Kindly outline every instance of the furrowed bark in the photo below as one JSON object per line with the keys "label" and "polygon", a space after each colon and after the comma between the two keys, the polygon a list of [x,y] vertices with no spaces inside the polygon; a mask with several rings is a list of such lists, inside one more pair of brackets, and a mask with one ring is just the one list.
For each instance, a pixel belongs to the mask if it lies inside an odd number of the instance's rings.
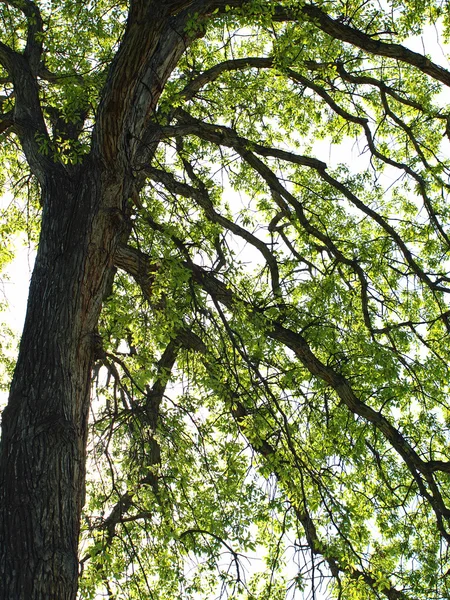
{"label": "furrowed bark", "polygon": [[[84,490],[86,442],[91,370],[95,352],[95,330],[115,257],[118,266],[139,261],[130,249],[115,251],[123,229],[126,202],[142,186],[151,154],[164,132],[154,121],[154,112],[169,76],[190,42],[184,28],[189,10],[206,19],[215,11],[242,5],[243,0],[215,0],[131,1],[130,15],[121,46],[113,61],[98,110],[91,155],[82,167],[66,167],[41,151],[42,140],[49,141],[41,105],[37,74],[42,66],[39,35],[43,26],[35,5],[28,0],[17,4],[30,22],[27,43],[22,55],[0,43],[0,60],[14,87],[14,112],[3,116],[2,129],[11,127],[18,136],[30,168],[41,184],[44,208],[40,243],[31,284],[27,315],[8,405],[3,414],[0,453],[0,600],[75,600],[77,589],[78,567],[77,545]],[[302,337],[274,322],[267,335],[290,348],[310,373],[334,388],[349,410],[374,425],[390,441],[409,468],[423,496],[431,502],[444,538],[450,537],[443,524],[450,516],[432,476],[438,470],[449,472],[449,464],[438,461],[424,461],[388,421],[356,397],[347,381],[318,360]],[[398,45],[375,40],[335,20],[313,5],[305,5],[299,12],[325,32],[373,54],[401,60],[449,86],[450,73],[425,58]],[[225,285],[199,268],[192,266],[192,279],[216,301],[232,307],[235,298]],[[245,159],[254,155],[224,129],[202,124],[203,137],[239,149]],[[224,221],[203,198],[203,206],[212,220],[230,227],[258,246],[258,242],[228,221]],[[333,183],[325,172],[326,165],[307,157],[297,157],[299,163],[314,169],[328,182]],[[255,154],[293,159],[281,150],[271,154],[262,145],[253,144]],[[141,284],[151,281],[151,266],[143,272],[137,267],[134,274]],[[176,129],[181,133],[198,131],[200,124],[188,122]],[[255,59],[247,65],[271,66],[267,59]],[[261,174],[265,165],[253,157],[251,164]],[[187,89],[186,98],[204,81],[199,79]],[[263,174],[270,183],[270,174],[266,167]],[[219,75],[211,69],[205,78]],[[261,243],[259,249],[271,260]]]}
{"label": "furrowed bark", "polygon": [[[112,191],[103,189],[93,170],[86,170],[81,180],[56,178],[47,184],[40,242],[31,284],[26,320],[8,405],[3,414],[0,465],[0,598],[19,600],[47,599],[72,600],[76,597],[78,569],[77,547],[81,509],[83,504],[87,421],[90,393],[90,377],[94,354],[93,334],[98,318],[118,229],[114,212],[98,208]],[[111,197],[109,203],[114,204],[117,198]]]}

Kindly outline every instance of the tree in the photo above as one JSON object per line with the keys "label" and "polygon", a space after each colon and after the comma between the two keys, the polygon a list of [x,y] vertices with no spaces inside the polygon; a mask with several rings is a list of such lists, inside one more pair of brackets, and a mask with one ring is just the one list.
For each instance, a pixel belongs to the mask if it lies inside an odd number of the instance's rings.
{"label": "tree", "polygon": [[[131,0],[129,6],[107,0],[73,1],[5,0],[2,4],[0,55],[3,180],[17,198],[1,221],[4,239],[21,227],[40,232],[26,318],[7,405],[3,412],[0,460],[0,599],[13,600],[96,598],[211,598],[220,595],[251,600],[324,595],[345,599],[433,600],[449,598],[450,474],[448,382],[449,332],[449,112],[443,92],[450,83],[450,72],[426,56],[408,49],[404,41],[431,26],[445,41],[449,33],[449,12],[439,1],[375,3],[280,0]],[[263,566],[246,573],[246,557],[264,554]]]}

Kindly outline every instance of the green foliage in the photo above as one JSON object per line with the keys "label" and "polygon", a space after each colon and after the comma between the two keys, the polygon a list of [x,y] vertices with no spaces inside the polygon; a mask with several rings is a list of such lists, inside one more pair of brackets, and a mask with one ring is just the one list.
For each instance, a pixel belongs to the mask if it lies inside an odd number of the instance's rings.
{"label": "green foliage", "polygon": [[[147,265],[128,269],[121,265],[98,325],[104,352],[94,369],[86,503],[82,525],[80,599],[112,598],[276,600],[311,597],[317,587],[326,598],[443,600],[449,597],[449,379],[450,325],[448,304],[450,244],[448,110],[441,93],[445,83],[427,72],[428,58],[417,64],[395,45],[433,23],[448,36],[448,10],[430,1],[375,3],[253,0],[240,9],[223,5],[207,14],[193,11],[186,22],[187,46],[165,88],[154,115],[154,128],[162,132],[138,199],[127,208],[128,245]],[[39,94],[47,130],[34,136],[41,154],[68,168],[83,164],[91,149],[92,133],[108,68],[123,34],[127,7],[119,2],[59,2],[40,4],[45,26],[41,35],[45,59],[39,79]],[[10,260],[15,233],[25,231],[36,242],[39,218],[38,189],[18,149],[17,131],[7,129],[1,149],[4,185],[16,181],[16,198],[26,195],[26,204],[15,203],[2,215],[0,269]],[[4,3],[0,32],[3,43],[20,52],[26,47],[27,21],[18,3]],[[322,8],[334,24],[330,31],[303,8]],[[15,106],[12,81],[5,81],[4,116]],[[367,48],[354,36],[356,30],[378,46]],[[379,48],[390,43],[390,56]],[[344,41],[341,26],[351,33]]]}

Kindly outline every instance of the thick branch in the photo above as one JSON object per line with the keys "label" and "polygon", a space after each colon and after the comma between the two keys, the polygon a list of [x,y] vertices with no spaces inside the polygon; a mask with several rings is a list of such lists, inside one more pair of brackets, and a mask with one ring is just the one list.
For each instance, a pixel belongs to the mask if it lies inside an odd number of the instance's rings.
{"label": "thick branch", "polygon": [[46,175],[49,171],[56,171],[63,170],[62,166],[55,163],[50,156],[46,155],[43,150],[44,141],[49,148],[50,143],[40,103],[37,78],[25,57],[20,55],[15,55],[11,63],[10,73],[12,77],[15,98],[14,113],[14,130],[18,135],[28,162],[32,171],[37,177],[41,185],[45,185]]}
{"label": "thick branch", "polygon": [[195,14],[206,23],[216,10],[224,9],[226,5],[239,6],[245,0],[206,0],[193,2],[175,1],[164,3],[153,1],[148,5],[144,2],[139,2],[131,6],[123,41],[112,65],[104,91],[99,109],[93,144],[95,151],[106,164],[116,173],[126,169],[137,168],[143,163],[147,162],[158,138],[153,128],[150,137],[147,132],[160,96],[169,77],[184,52],[194,40],[204,34],[204,27],[189,35],[186,31],[186,24],[191,15]]}
{"label": "thick branch", "polygon": [[[322,362],[314,353],[302,335],[287,328],[278,321],[266,318],[266,328],[267,336],[281,343],[292,350],[302,364],[311,374],[329,385],[352,413],[371,423],[379,430],[401,457],[414,478],[423,497],[427,499],[435,512],[439,529],[444,537],[450,541],[450,535],[445,528],[443,521],[450,519],[450,510],[447,508],[432,474],[435,471],[448,471],[448,464],[437,461],[426,462],[420,457],[405,437],[382,414],[361,401],[346,378],[331,367]],[[261,316],[261,311],[241,299],[223,283],[209,272],[189,261],[183,264],[191,273],[194,281],[201,287],[216,301],[232,310],[237,303],[247,307],[249,314]],[[137,273],[140,265],[145,264],[145,255],[130,247],[122,247],[118,252],[119,256],[126,256],[128,265],[132,264]],[[124,260],[119,258],[115,260],[118,266]],[[151,264],[147,256],[147,265]]]}
{"label": "thick branch", "polygon": [[[393,44],[378,40],[336,19],[331,18],[320,8],[316,5],[307,3],[300,8],[299,14],[333,38],[346,42],[376,56],[382,56],[415,66],[421,71],[436,80],[450,87],[450,72],[436,64],[424,56],[411,50],[400,44]],[[283,7],[276,7],[274,19],[282,21],[295,19],[294,14]]]}
{"label": "thick branch", "polygon": [[27,60],[34,74],[37,72],[42,52],[42,44],[43,22],[39,8],[36,3],[31,0],[1,0],[2,2],[11,6],[21,11],[26,17],[28,26],[27,35],[27,40],[24,52],[24,56]]}
{"label": "thick branch", "polygon": [[37,72],[42,51],[42,45],[37,34],[41,33],[43,24],[38,7],[29,0],[25,0],[21,2],[7,2],[12,6],[19,9],[26,15],[28,22],[28,32],[27,43],[23,54],[14,51],[5,44],[0,42],[0,62],[10,76],[14,91],[14,107],[12,123],[8,127],[13,126],[20,139],[23,149],[31,169],[42,185],[45,181],[45,174],[50,166],[56,167],[40,150],[37,138],[48,141],[48,136],[40,104],[37,80]]}

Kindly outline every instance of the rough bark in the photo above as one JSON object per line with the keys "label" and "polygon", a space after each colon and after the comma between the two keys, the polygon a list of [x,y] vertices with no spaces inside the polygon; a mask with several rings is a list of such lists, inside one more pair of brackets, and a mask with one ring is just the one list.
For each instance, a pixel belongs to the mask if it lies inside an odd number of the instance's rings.
{"label": "rough bark", "polygon": [[[42,185],[43,214],[40,241],[30,289],[26,319],[8,405],[3,414],[0,456],[0,598],[6,600],[74,600],[77,590],[78,568],[78,539],[84,492],[86,435],[90,395],[90,380],[95,348],[94,335],[117,241],[123,229],[124,208],[134,185],[126,145],[114,143],[116,149],[113,158],[108,150],[112,139],[127,139],[123,124],[131,125],[130,118],[126,119],[128,97],[117,103],[108,101],[102,113],[108,123],[121,121],[121,130],[106,131],[100,119],[91,157],[82,168],[67,168],[44,159],[36,146],[34,133],[43,121],[37,102],[37,84],[26,60],[10,53],[12,69],[18,90],[14,124],[30,164]],[[157,48],[164,23],[161,18],[152,28],[147,21],[141,24],[141,39],[133,22],[133,39],[126,35],[119,57],[129,64],[128,47],[142,53],[140,65],[149,61]],[[116,62],[105,92],[106,98],[120,99],[119,92],[128,81],[123,81]],[[162,89],[161,81],[148,81],[147,85],[156,104]],[[169,44],[165,51],[170,55],[175,49],[175,63],[181,52]],[[127,78],[137,74],[131,68]]]}
{"label": "rough bark", "polygon": [[[338,187],[322,162],[253,144],[253,151],[229,129],[192,121],[181,111],[177,111],[178,127],[163,127],[154,122],[154,112],[167,80],[190,42],[184,30],[189,10],[205,17],[217,10],[241,5],[243,0],[178,0],[162,3],[158,0],[130,2],[130,14],[121,46],[111,66],[97,114],[90,156],[82,166],[66,168],[42,153],[36,139],[47,134],[39,98],[38,73],[42,49],[35,34],[43,28],[38,12],[34,15],[31,4],[20,4],[31,24],[27,45],[22,55],[0,43],[0,63],[14,82],[15,109],[0,126],[11,128],[17,134],[29,165],[41,186],[44,206],[40,243],[32,279],[25,325],[8,405],[3,414],[0,453],[0,600],[75,600],[79,567],[77,549],[84,490],[86,437],[90,395],[90,380],[95,351],[95,330],[114,259],[119,267],[138,264],[132,273],[143,287],[150,278],[152,265],[141,271],[144,256],[116,247],[124,229],[125,207],[129,198],[137,193],[149,171],[149,162],[156,145],[162,137],[194,132],[204,139],[233,148],[257,171],[275,193],[284,194],[269,168],[256,155],[280,158],[314,168],[325,181]],[[435,470],[448,471],[448,465],[437,461],[425,463],[382,415],[360,402],[347,381],[319,360],[300,335],[273,321],[267,335],[291,349],[309,372],[332,387],[349,409],[377,427],[401,455],[420,487],[431,502],[443,535],[450,538],[442,523],[449,518],[432,477]],[[417,67],[442,83],[450,83],[448,72],[402,46],[379,41],[329,17],[317,7],[310,5],[300,8],[301,15],[332,36],[377,55],[394,58]],[[192,265],[192,278],[218,302],[230,307],[234,304],[233,294],[219,280]],[[212,221],[223,225],[258,247],[257,239],[215,212],[207,197],[197,190],[197,200]],[[270,58],[247,60],[248,65],[270,68]],[[186,98],[204,83],[205,75],[186,89]],[[276,10],[275,19],[289,20],[291,16]],[[271,260],[262,243],[258,246],[270,266]],[[167,175],[153,170],[153,176],[167,182]],[[276,287],[277,275],[275,263],[270,270]],[[205,77],[214,78],[221,69],[211,70]],[[219,67],[224,70],[243,63],[232,63]],[[405,257],[414,272],[414,264],[405,251]]]}
{"label": "rough bark", "polygon": [[117,190],[105,187],[95,178],[93,169],[85,169],[79,180],[57,177],[47,182],[41,237],[30,289],[26,320],[8,405],[3,414],[0,465],[1,514],[0,523],[0,565],[0,598],[15,600],[50,599],[67,600],[75,598],[78,572],[77,546],[84,487],[86,437],[90,390],[90,375],[94,354],[94,332],[99,314],[115,241],[120,230],[115,211],[99,204],[117,204]]}

